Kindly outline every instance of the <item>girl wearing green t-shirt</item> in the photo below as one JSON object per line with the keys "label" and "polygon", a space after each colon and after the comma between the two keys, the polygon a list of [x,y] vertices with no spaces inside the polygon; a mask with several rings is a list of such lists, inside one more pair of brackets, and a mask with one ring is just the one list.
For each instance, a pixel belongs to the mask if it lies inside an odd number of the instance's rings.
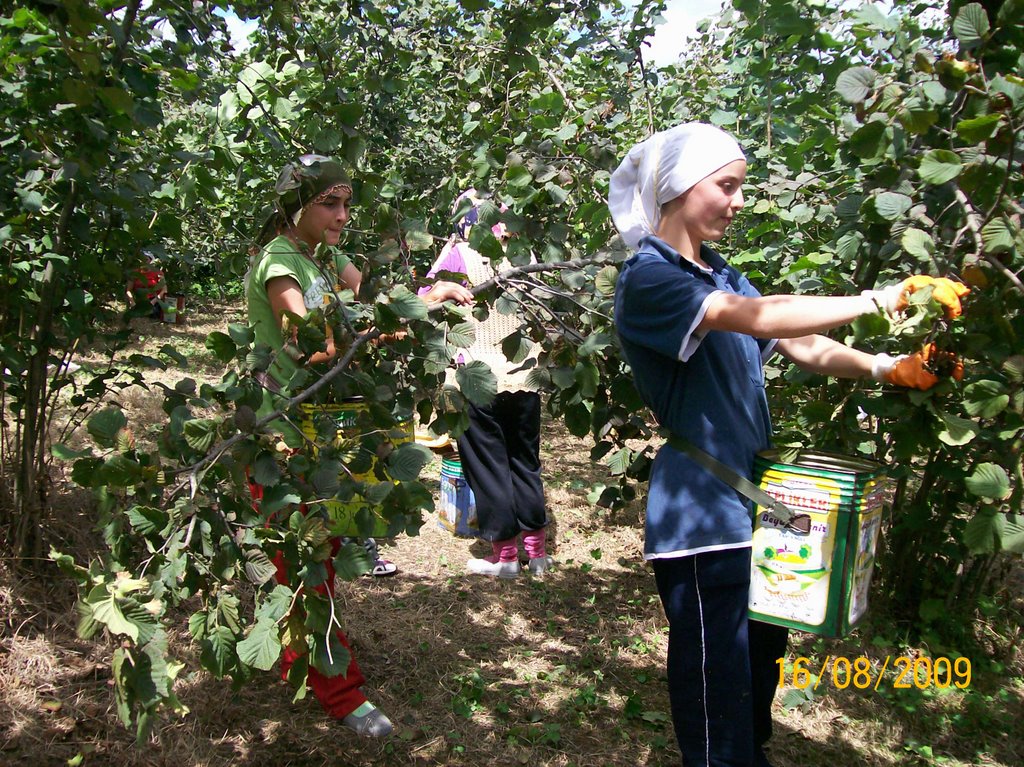
{"label": "girl wearing green t-shirt", "polygon": [[[246,279],[248,313],[257,340],[278,351],[285,348],[284,312],[302,316],[324,304],[324,296],[335,290],[324,269],[313,257],[321,246],[336,246],[348,221],[352,192],[351,182],[341,164],[320,155],[306,155],[282,169],[276,187],[275,212],[265,225],[258,241],[263,245]],[[328,677],[309,665],[307,681],[326,712],[360,735],[368,737],[385,737],[394,729],[387,716],[367,700],[361,688],[365,680],[353,654],[345,674]],[[268,388],[286,386],[299,365],[286,353],[279,353],[269,371]],[[344,256],[335,256],[334,265],[340,287],[358,292],[361,274]],[[334,569],[331,562],[340,545],[340,538],[332,539],[332,557],[326,561],[327,579],[316,590],[333,600]],[[311,364],[329,361],[336,355],[334,339],[328,334],[325,351],[312,354],[305,362]],[[284,557],[280,553],[275,559],[277,581],[287,585],[289,578]],[[282,661],[282,678],[287,679],[288,671],[300,654],[286,647]],[[344,633],[337,631],[338,640],[352,652]],[[254,499],[262,498],[262,488],[253,484]]]}

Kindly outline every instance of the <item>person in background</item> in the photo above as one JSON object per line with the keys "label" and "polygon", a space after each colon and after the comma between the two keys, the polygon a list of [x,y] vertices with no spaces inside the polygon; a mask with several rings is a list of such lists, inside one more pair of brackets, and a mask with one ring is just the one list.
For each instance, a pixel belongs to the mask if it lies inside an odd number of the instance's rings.
{"label": "person in background", "polygon": [[[528,384],[528,369],[508,361],[501,348],[502,339],[519,330],[523,322],[514,316],[492,311],[486,321],[474,321],[475,343],[460,353],[457,364],[479,359],[487,364],[498,379],[498,394],[492,403],[484,408],[469,404],[470,426],[457,440],[463,471],[476,500],[480,537],[492,544],[491,556],[469,559],[466,566],[468,573],[505,578],[515,578],[522,572],[517,550],[520,535],[528,557],[527,571],[540,576],[554,564],[546,551],[546,510],[540,460],[540,395]],[[458,223],[456,240],[444,249],[427,275],[428,281],[443,272],[466,275],[468,285],[477,286],[496,276],[492,263],[468,245],[469,230],[478,221],[480,199],[472,188],[456,198],[453,213],[466,198],[473,206]],[[429,303],[451,298],[437,283],[420,288],[419,294]],[[496,224],[491,230],[504,245],[509,235],[503,224]],[[472,293],[467,299],[455,298],[462,303],[472,303]]]}
{"label": "person in background", "polygon": [[[637,252],[622,266],[615,295],[615,321],[623,352],[640,393],[661,425],[751,480],[755,454],[770,447],[771,426],[761,366],[777,351],[806,371],[847,378],[869,377],[900,386],[926,390],[939,381],[928,365],[943,355],[930,346],[915,354],[899,358],[857,351],[821,335],[862,315],[883,310],[892,315],[906,307],[908,294],[929,284],[948,317],[959,316],[966,287],[943,278],[915,277],[887,289],[840,297],[781,295],[764,297],[708,244],[720,240],[742,206],[747,160],[735,139],[712,125],[689,123],[655,134],[630,150],[610,179],[609,208],[624,242]],[[661,448],[652,467],[646,517],[645,558],[650,561],[670,628],[667,673],[674,726],[685,766],[767,767],[769,763],[764,747],[772,732],[771,706],[778,678],[777,661],[786,653],[787,629],[748,619],[752,523],[746,499],[670,444]],[[957,361],[948,354],[944,360],[957,375]]]}
{"label": "person in background", "polygon": [[160,320],[162,316],[161,303],[167,295],[167,288],[165,276],[163,272],[152,255],[147,255],[146,262],[135,269],[132,273],[126,285],[126,296],[128,308],[150,304],[149,318]]}

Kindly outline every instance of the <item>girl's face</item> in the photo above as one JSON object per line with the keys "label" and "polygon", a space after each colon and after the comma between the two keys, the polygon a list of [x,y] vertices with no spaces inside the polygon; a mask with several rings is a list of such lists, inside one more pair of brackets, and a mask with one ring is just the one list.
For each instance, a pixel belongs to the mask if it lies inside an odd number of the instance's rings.
{"label": "girl's face", "polygon": [[338,245],[342,231],[349,219],[351,199],[351,192],[346,189],[339,189],[322,201],[312,203],[306,208],[294,230],[299,239],[314,248],[322,242],[330,246]]}
{"label": "girl's face", "polygon": [[741,189],[748,168],[745,160],[739,159],[732,162],[707,176],[682,195],[669,203],[670,208],[665,214],[679,217],[687,233],[701,241],[717,241],[721,239],[736,213],[743,207],[744,201]]}

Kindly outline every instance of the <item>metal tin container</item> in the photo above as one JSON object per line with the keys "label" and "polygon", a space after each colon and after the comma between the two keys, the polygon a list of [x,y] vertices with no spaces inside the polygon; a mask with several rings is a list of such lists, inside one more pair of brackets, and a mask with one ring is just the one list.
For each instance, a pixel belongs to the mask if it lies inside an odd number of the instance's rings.
{"label": "metal tin container", "polygon": [[793,464],[779,461],[779,450],[761,452],[755,459],[754,480],[768,494],[811,517],[811,531],[804,535],[785,528],[759,505],[756,510],[752,546],[752,568],[749,606],[751,618],[830,637],[846,636],[865,615],[883,509],[886,480],[884,466],[873,461],[819,452],[803,451]]}
{"label": "metal tin container", "polygon": [[479,533],[474,494],[464,477],[460,459],[457,453],[442,458],[440,478],[440,499],[438,521],[438,526],[460,537],[478,537]]}
{"label": "metal tin container", "polygon": [[382,429],[375,426],[365,402],[360,398],[337,404],[301,405],[301,432],[311,441],[313,457],[317,455],[320,445],[330,444],[339,449],[345,466],[340,477],[357,483],[351,497],[346,500],[334,499],[321,502],[329,514],[329,528],[333,535],[357,537],[391,537],[405,530],[410,520],[404,515],[385,518],[380,507],[370,499],[374,486],[390,480],[378,457],[397,446],[414,441],[414,426],[412,417],[397,419],[393,427]]}

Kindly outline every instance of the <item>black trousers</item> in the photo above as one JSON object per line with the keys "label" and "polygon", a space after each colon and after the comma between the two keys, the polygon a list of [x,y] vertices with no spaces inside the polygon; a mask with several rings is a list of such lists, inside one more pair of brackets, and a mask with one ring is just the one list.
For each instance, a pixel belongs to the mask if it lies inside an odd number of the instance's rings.
{"label": "black trousers", "polygon": [[500,392],[490,406],[481,408],[470,405],[470,426],[457,441],[463,470],[468,484],[474,493],[481,538],[492,542],[513,539],[521,532],[542,529],[546,523],[544,494],[540,471],[540,396],[535,392]]}
{"label": "black trousers", "polygon": [[670,627],[667,672],[674,727],[685,767],[748,767],[765,763],[762,747],[772,733],[771,707],[779,676],[777,660],[785,655],[789,629],[748,619],[751,549],[747,547],[652,561],[657,585]]}

